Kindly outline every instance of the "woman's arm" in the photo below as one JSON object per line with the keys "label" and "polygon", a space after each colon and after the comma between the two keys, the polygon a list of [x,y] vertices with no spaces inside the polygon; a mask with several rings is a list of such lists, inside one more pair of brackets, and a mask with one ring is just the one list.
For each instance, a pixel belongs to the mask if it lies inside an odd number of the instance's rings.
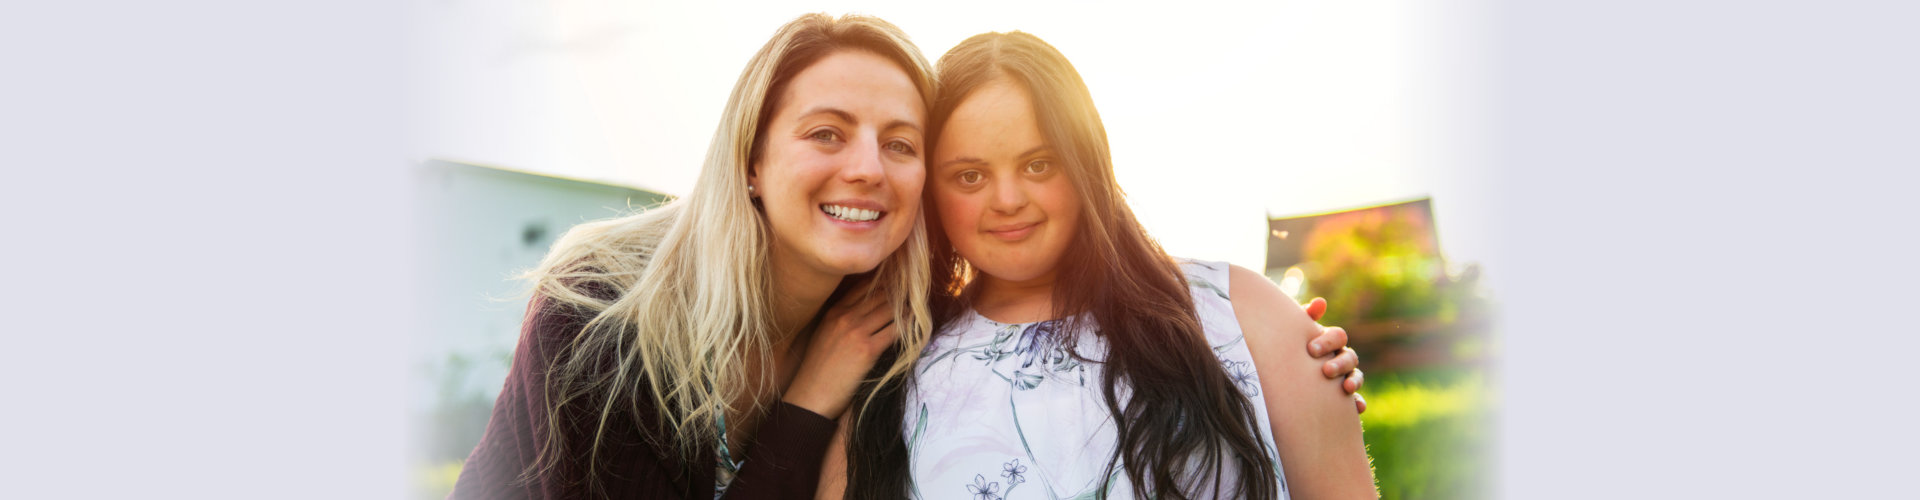
{"label": "woman's arm", "polygon": [[[787,387],[775,415],[764,425],[771,426],[773,417],[785,413],[791,429],[762,428],[756,438],[760,445],[751,450],[736,484],[755,471],[756,461],[763,467],[775,462],[779,482],[755,480],[744,498],[764,498],[760,494],[778,492],[782,498],[803,498],[816,492],[838,498],[844,492],[846,481],[846,410],[859,384],[878,358],[898,337],[887,298],[880,293],[865,296],[849,295],[829,309],[809,339],[807,349],[792,384]],[[773,461],[754,455],[766,449],[770,439],[781,443]],[[730,486],[726,498],[736,497]]]}
{"label": "woman's arm", "polygon": [[[848,475],[847,448],[855,412],[845,410],[854,396],[852,389],[874,369],[877,359],[898,338],[897,327],[892,324],[890,302],[878,294],[860,300],[850,297],[830,310],[822,322],[821,331],[810,343],[806,363],[837,367],[839,374],[823,378],[853,385],[835,385],[823,393],[831,395],[839,412],[833,434],[825,449],[820,466],[814,498],[843,499],[849,480]],[[797,389],[790,389],[787,401],[804,401],[810,399],[796,396]],[[798,377],[794,385],[802,385]]]}
{"label": "woman's arm", "polygon": [[[584,482],[585,455],[592,442],[591,425],[562,428],[569,456],[526,482],[519,477],[533,463],[551,426],[546,409],[545,375],[558,353],[584,326],[590,316],[553,303],[544,295],[536,295],[530,304],[511,369],[481,442],[470,455],[449,499],[560,499],[596,497]],[[616,413],[603,457],[607,457],[598,476],[606,494],[621,498],[674,499],[713,498],[712,454],[694,453],[705,461],[686,465],[678,451],[653,447],[650,442],[674,442],[662,434],[664,427],[654,417],[651,398],[637,400],[640,422],[632,421],[625,412]],[[818,476],[815,466],[834,430],[833,420],[791,404],[779,403],[763,420],[746,455],[744,465],[725,493],[727,499],[804,498]],[[592,415],[580,415],[579,422],[593,422]],[[656,435],[656,440],[643,439],[643,433]]]}
{"label": "woman's arm", "polygon": [[1370,463],[1364,448],[1359,419],[1354,415],[1354,401],[1339,387],[1344,381],[1327,377],[1322,370],[1322,363],[1298,348],[1322,332],[1320,328],[1268,278],[1236,265],[1230,271],[1230,296],[1255,364],[1290,492],[1297,498],[1377,498]]}
{"label": "woman's arm", "polygon": [[[524,482],[520,477],[534,462],[551,430],[546,397],[546,375],[558,352],[584,327],[589,315],[555,303],[544,294],[537,294],[530,302],[506,381],[496,402],[482,438],[465,463],[449,499],[459,500],[552,499],[579,498],[592,495],[585,481],[586,455],[592,441],[582,428],[571,426],[560,429],[560,438],[566,441],[567,455]],[[673,460],[674,454],[648,449],[643,451],[603,449],[604,456],[623,457],[601,465],[619,469],[617,474],[601,474],[601,486],[612,492],[647,491],[655,498],[682,498],[697,487],[689,485]],[[621,442],[634,441],[641,427],[620,415],[621,433],[610,441]],[[598,295],[611,295],[604,290],[589,290]]]}
{"label": "woman's arm", "polygon": [[741,499],[806,498],[809,491],[816,489],[816,481],[820,476],[820,457],[834,435],[835,421],[793,404],[783,402],[776,405],[754,437],[755,445],[747,452],[745,463],[722,498],[726,500]]}
{"label": "woman's arm", "polygon": [[[828,309],[811,335],[800,368],[775,411],[756,436],[756,442],[735,484],[751,473],[768,473],[769,467],[777,480],[754,479],[738,498],[805,498],[818,492],[844,492],[846,481],[845,469],[846,421],[851,419],[847,408],[857,388],[876,360],[899,336],[893,324],[890,303],[884,294],[859,295],[850,294]],[[734,487],[729,487],[726,498],[736,498]],[[774,419],[782,418],[777,427]]]}
{"label": "woman's arm", "polygon": [[844,498],[848,482],[847,471],[847,455],[846,448],[850,431],[849,424],[852,419],[851,415],[844,415],[839,421],[837,428],[828,446],[820,468],[820,475],[815,498],[838,500]]}

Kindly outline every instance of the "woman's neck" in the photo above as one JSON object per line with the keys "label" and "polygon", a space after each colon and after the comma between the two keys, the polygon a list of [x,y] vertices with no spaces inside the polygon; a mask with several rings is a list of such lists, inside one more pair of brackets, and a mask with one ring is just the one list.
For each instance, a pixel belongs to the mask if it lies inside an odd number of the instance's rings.
{"label": "woman's neck", "polygon": [[1004,323],[1026,323],[1054,319],[1053,301],[1056,272],[1050,271],[1040,276],[1022,281],[1003,280],[983,273],[979,277],[979,290],[971,303],[976,312],[994,321]]}
{"label": "woman's neck", "polygon": [[845,276],[822,274],[786,263],[776,255],[770,258],[768,265],[772,280],[771,301],[774,328],[776,352],[784,351],[820,310]]}

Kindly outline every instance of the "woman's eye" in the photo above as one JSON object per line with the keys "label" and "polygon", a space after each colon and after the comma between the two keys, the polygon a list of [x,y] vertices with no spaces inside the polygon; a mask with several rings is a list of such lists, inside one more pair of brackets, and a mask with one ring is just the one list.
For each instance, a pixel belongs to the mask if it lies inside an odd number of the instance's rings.
{"label": "woman's eye", "polygon": [[1035,160],[1028,163],[1025,168],[1029,173],[1036,174],[1043,174],[1050,170],[1050,162],[1043,160]]}
{"label": "woman's eye", "polygon": [[903,154],[913,154],[914,152],[912,146],[903,141],[895,141],[887,143],[886,148],[890,151]]}
{"label": "woman's eye", "polygon": [[830,130],[820,130],[811,134],[809,137],[814,140],[824,142],[831,142],[838,139],[838,135],[834,132]]}
{"label": "woman's eye", "polygon": [[976,171],[967,171],[958,175],[958,180],[963,184],[969,185],[979,183],[982,179],[982,175]]}

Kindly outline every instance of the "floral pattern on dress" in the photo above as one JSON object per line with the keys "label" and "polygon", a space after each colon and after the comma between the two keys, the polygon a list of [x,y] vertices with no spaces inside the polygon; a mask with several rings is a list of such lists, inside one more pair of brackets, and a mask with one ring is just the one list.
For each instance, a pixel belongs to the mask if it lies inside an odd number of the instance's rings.
{"label": "floral pattern on dress", "polygon": [[1001,500],[1005,497],[999,494],[999,482],[988,482],[983,475],[977,473],[973,484],[965,485],[971,498],[979,500]]}
{"label": "floral pattern on dress", "polygon": [[1004,500],[1020,484],[1025,482],[1024,475],[1028,468],[1020,463],[1020,459],[1016,458],[1002,464],[1002,471],[999,476],[1007,479],[1005,491],[1001,491],[999,481],[989,482],[983,474],[975,474],[973,483],[965,486],[971,498],[981,500]]}
{"label": "floral pattern on dress", "polygon": [[[932,342],[922,356],[931,359],[921,364],[923,373],[941,361],[960,354],[966,354],[1021,390],[1033,390],[1044,380],[1051,378],[1081,386],[1086,386],[1086,371],[1080,360],[1069,349],[1065,343],[1076,339],[1064,337],[1066,321],[1053,320],[1021,324],[1002,324],[979,318],[997,326],[991,341],[953,348],[934,355],[939,348]],[[1010,358],[1017,360],[1019,364],[1008,373],[997,362]]]}
{"label": "floral pattern on dress", "polygon": [[1228,377],[1247,397],[1260,397],[1260,388],[1256,373],[1251,363],[1247,361],[1238,361],[1222,359],[1222,368]]}
{"label": "floral pattern on dress", "polygon": [[1020,465],[1018,457],[1002,465],[1004,470],[1000,476],[1008,478],[1010,492],[1012,486],[1024,482],[1024,474],[1027,470],[1026,466]]}
{"label": "floral pattern on dress", "polygon": [[[968,497],[979,500],[1117,498],[1153,495],[1132,491],[1123,468],[1105,470],[1106,454],[1115,445],[1111,417],[1099,392],[1107,344],[1089,317],[1003,325],[970,310],[946,325],[926,347],[915,371],[920,376],[911,390],[908,409],[918,405],[917,418],[902,423],[912,461],[912,497],[921,498],[920,486],[940,485],[934,497],[958,496],[962,486]],[[1246,398],[1260,398],[1259,376],[1235,318],[1226,288],[1228,273],[1225,263],[1181,262],[1205,334],[1223,373]],[[1281,498],[1287,498],[1285,479],[1276,454],[1274,473],[1279,481]],[[1254,409],[1262,424],[1267,425],[1266,406],[1256,399]],[[1271,435],[1261,435],[1272,448]]]}

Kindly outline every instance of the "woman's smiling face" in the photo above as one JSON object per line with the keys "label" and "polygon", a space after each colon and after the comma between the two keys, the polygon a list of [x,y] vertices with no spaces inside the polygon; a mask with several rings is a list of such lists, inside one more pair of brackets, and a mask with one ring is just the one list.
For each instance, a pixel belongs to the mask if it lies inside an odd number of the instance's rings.
{"label": "woman's smiling face", "polygon": [[872,270],[904,243],[916,223],[925,175],[924,102],[908,74],[891,61],[867,51],[845,50],[830,54],[793,76],[765,129],[761,154],[754,165],[750,181],[759,197],[772,234],[772,258],[784,266],[825,276],[843,276]]}
{"label": "woman's smiling face", "polygon": [[940,133],[933,170],[932,199],[944,231],[958,253],[980,271],[994,279],[1022,282],[1051,276],[1068,247],[1079,224],[1081,204],[1054,151],[1040,131],[1028,91],[1002,77],[977,88],[954,109]]}

